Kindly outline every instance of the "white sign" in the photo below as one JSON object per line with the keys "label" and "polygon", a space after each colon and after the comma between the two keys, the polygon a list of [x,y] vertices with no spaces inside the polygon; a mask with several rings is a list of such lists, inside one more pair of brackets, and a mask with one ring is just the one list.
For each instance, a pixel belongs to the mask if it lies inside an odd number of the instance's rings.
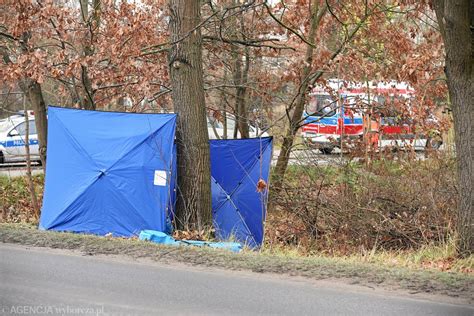
{"label": "white sign", "polygon": [[159,186],[166,186],[167,184],[167,174],[165,170],[155,170],[154,175],[154,185]]}

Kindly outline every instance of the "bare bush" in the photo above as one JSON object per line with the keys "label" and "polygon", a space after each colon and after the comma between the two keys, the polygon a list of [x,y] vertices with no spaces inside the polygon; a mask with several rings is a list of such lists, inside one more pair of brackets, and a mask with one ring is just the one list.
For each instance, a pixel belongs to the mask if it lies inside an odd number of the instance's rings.
{"label": "bare bush", "polygon": [[389,160],[381,159],[373,162],[368,166],[360,162],[346,161],[341,164],[334,164],[321,166],[306,160],[304,165],[294,165],[290,167],[281,192],[272,198],[266,230],[266,241],[268,245],[298,245],[309,251],[315,250],[333,253],[345,253],[376,248],[389,250],[396,249],[415,249],[427,244],[442,243],[453,234],[456,212],[455,164],[453,159],[442,156],[423,160]]}

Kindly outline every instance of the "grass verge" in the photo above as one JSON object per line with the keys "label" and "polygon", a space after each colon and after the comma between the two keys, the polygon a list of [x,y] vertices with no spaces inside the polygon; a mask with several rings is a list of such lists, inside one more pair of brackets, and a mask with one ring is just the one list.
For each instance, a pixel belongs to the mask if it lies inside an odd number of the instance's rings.
{"label": "grass verge", "polygon": [[262,273],[274,273],[305,277],[318,280],[325,279],[337,279],[354,284],[382,287],[388,289],[398,289],[407,290],[411,293],[429,293],[445,295],[462,299],[470,302],[474,302],[474,279],[472,275],[450,272],[442,272],[394,267],[388,267],[371,263],[363,263],[340,259],[314,256],[301,258],[289,256],[248,251],[239,254],[203,248],[177,247],[169,247],[141,241],[134,239],[127,239],[78,234],[41,231],[32,226],[21,224],[9,224],[1,223],[0,228],[0,241],[4,243],[13,243],[34,246],[77,250],[89,255],[101,254],[118,255],[124,255],[136,258],[147,258],[158,262],[171,263],[175,262],[234,270],[244,270]]}

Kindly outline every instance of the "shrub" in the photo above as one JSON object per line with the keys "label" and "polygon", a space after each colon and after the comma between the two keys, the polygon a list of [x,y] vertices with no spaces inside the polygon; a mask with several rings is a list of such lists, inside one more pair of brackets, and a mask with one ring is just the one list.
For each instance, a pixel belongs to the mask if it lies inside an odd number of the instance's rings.
{"label": "shrub", "polygon": [[298,165],[290,166],[281,193],[272,195],[266,229],[266,246],[298,245],[310,252],[314,250],[332,253],[347,254],[369,249],[418,249],[424,245],[445,243],[454,233],[456,209],[455,161],[448,157],[436,157],[423,160],[376,160],[368,167],[361,163],[350,161],[338,166]]}

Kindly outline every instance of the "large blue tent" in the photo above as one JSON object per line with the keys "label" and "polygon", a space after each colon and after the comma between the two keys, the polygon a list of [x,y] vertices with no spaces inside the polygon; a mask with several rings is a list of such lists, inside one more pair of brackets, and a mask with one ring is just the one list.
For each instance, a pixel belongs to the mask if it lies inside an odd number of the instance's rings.
{"label": "large blue tent", "polygon": [[260,246],[263,241],[267,197],[268,189],[257,190],[257,183],[261,180],[268,183],[272,150],[272,137],[229,140],[210,140],[212,204],[214,225],[219,238],[224,240],[234,238],[252,248]]}
{"label": "large blue tent", "polygon": [[39,228],[63,231],[84,232],[104,235],[110,233],[119,236],[129,236],[137,234],[143,229],[166,230],[166,209],[170,206],[171,188],[170,184],[173,159],[173,148],[176,120],[176,114],[140,114],[78,110],[53,107],[48,107],[48,139],[46,179],[43,205]]}

